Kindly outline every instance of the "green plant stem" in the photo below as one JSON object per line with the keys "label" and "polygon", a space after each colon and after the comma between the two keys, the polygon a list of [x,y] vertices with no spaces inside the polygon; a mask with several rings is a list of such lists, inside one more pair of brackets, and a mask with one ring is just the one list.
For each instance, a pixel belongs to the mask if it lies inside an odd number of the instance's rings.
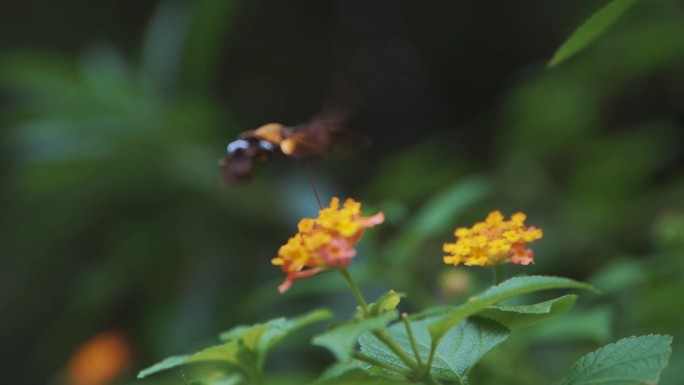
{"label": "green plant stem", "polygon": [[398,357],[414,372],[420,370],[419,365],[406,354],[396,343],[389,335],[384,327],[383,329],[379,330],[373,332],[373,335],[386,345]]}
{"label": "green plant stem", "polygon": [[264,357],[252,352],[250,361],[253,362],[249,366],[253,368],[250,372],[250,377],[255,385],[265,385],[264,376],[264,370],[263,372],[264,364]]}
{"label": "green plant stem", "polygon": [[502,269],[501,264],[496,264],[492,267],[494,279],[494,285],[499,285],[502,281]]}
{"label": "green plant stem", "polygon": [[428,371],[425,376],[421,378],[421,381],[428,385],[442,385],[439,381],[432,376]]}
{"label": "green plant stem", "polygon": [[347,269],[341,268],[339,270],[351,289],[354,296],[361,307],[365,315],[368,310],[368,306],[361,292],[358,287],[353,280]]}
{"label": "green plant stem", "polygon": [[423,365],[422,360],[419,353],[416,340],[415,340],[408,315],[405,312],[402,316],[402,320],[408,335],[409,339],[414,355],[419,367]]}
{"label": "green plant stem", "polygon": [[431,368],[435,353],[436,353],[436,349],[437,345],[433,341],[431,344],[430,351],[426,365],[427,369]]}
{"label": "green plant stem", "polygon": [[[390,337],[385,328],[374,332],[372,334],[387,346],[414,372],[420,369],[419,365],[408,356]],[[351,289],[356,299],[363,311],[364,315],[368,315],[368,305],[358,287],[353,280],[347,269],[340,268],[339,270]]]}
{"label": "green plant stem", "polygon": [[251,370],[249,374],[253,382],[258,385],[264,385],[264,382],[262,374],[260,368],[254,368],[254,370]]}

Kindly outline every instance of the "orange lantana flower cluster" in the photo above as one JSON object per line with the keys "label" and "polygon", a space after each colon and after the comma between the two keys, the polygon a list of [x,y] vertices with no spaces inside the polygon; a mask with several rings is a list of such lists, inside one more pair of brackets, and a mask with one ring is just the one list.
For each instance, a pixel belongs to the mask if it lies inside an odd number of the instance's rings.
{"label": "orange lantana flower cluster", "polygon": [[284,245],[280,247],[277,258],[272,259],[272,264],[279,266],[287,276],[285,281],[277,289],[282,293],[289,289],[293,282],[299,279],[309,277],[323,271],[335,268],[346,268],[356,253],[354,246],[362,236],[366,228],[376,226],[384,221],[384,214],[380,212],[370,217],[361,216],[361,204],[350,198],[340,207],[339,198],[333,197],[329,206],[320,210],[318,218],[303,218],[298,225],[299,232]]}
{"label": "orange lantana flower cluster", "polygon": [[512,215],[510,220],[506,221],[500,211],[492,211],[484,222],[477,223],[471,228],[457,228],[454,233],[457,238],[456,243],[445,243],[443,247],[444,252],[450,254],[443,258],[445,264],[490,266],[505,263],[527,265],[534,262],[534,253],[529,249],[525,248],[526,244],[542,238],[543,234],[541,229],[525,226],[526,215],[520,212]]}
{"label": "orange lantana flower cluster", "polygon": [[68,383],[72,385],[105,385],[109,384],[126,369],[131,363],[131,347],[128,341],[123,334],[115,331],[106,331],[98,334],[83,344],[71,358],[68,364],[67,371]]}

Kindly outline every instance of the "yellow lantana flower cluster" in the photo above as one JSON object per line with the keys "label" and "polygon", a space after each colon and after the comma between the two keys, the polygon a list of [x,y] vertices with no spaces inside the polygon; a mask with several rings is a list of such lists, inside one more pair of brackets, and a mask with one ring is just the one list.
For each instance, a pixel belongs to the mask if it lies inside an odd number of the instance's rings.
{"label": "yellow lantana flower cluster", "polygon": [[279,266],[287,276],[285,281],[277,289],[282,293],[289,289],[293,282],[298,279],[307,278],[320,272],[334,268],[346,268],[356,253],[354,246],[362,236],[365,229],[384,222],[384,214],[380,212],[370,217],[361,217],[361,204],[350,198],[340,208],[340,202],[337,197],[333,197],[329,206],[320,210],[318,218],[304,218],[299,222],[298,227],[299,232],[288,240],[286,244],[280,247],[277,257],[272,259],[272,264]]}
{"label": "yellow lantana flower cluster", "polygon": [[457,239],[455,243],[445,243],[442,250],[448,254],[443,259],[444,263],[456,265],[463,264],[469,266],[475,265],[482,266],[489,266],[507,263],[526,265],[534,262],[534,254],[532,250],[524,248],[526,244],[542,238],[543,234],[541,229],[525,226],[526,215],[522,212],[514,213],[508,221],[504,220],[502,213],[498,211],[492,211],[484,222],[478,222],[471,228],[457,228],[454,233]]}

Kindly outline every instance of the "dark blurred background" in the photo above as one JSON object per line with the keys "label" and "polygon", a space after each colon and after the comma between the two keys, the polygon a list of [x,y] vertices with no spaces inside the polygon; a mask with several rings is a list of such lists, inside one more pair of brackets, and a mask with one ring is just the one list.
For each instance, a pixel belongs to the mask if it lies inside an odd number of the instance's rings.
{"label": "dark blurred background", "polygon": [[[284,296],[275,292],[283,274],[269,262],[303,216],[314,216],[317,208],[303,165],[285,158],[260,167],[252,184],[235,190],[221,185],[217,161],[236,134],[272,121],[290,125],[305,122],[319,111],[335,77],[353,84],[364,102],[346,128],[373,143],[315,163],[314,170],[323,198],[352,196],[364,203],[364,211],[385,210],[389,222],[367,234],[353,269],[370,297],[390,288],[408,293],[404,310],[460,301],[489,284],[486,271],[442,266],[441,243],[452,240],[452,229],[483,219],[490,210],[526,211],[529,223],[543,227],[546,235],[536,246],[537,263],[530,269],[511,267],[506,274],[553,274],[591,281],[604,295],[585,297],[571,314],[513,340],[490,355],[474,374],[480,384],[548,384],[561,377],[570,363],[589,350],[631,334],[666,333],[675,335],[674,357],[661,383],[678,384],[684,376],[682,292],[684,281],[684,5],[681,0],[641,1],[584,52],[552,69],[545,65],[564,38],[607,1],[251,0],[32,1],[0,3],[0,128],[0,364],[4,384],[66,384],[70,360],[81,345],[102,331],[117,330],[133,352],[129,366],[116,383],[131,384],[137,371],[163,358],[212,344],[217,334],[235,325],[300,314],[316,306],[327,306],[343,317],[355,308],[339,277],[325,274],[299,283]],[[333,360],[331,356],[292,340],[267,363],[276,383],[303,384]],[[182,384],[185,380],[176,370],[141,383]]]}

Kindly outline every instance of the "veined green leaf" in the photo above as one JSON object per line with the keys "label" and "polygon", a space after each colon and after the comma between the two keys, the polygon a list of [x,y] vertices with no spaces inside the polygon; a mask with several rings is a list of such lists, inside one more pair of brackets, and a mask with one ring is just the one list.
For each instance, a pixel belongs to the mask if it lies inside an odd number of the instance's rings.
{"label": "veined green leaf", "polygon": [[248,372],[260,371],[268,351],[279,341],[288,334],[305,325],[318,321],[330,318],[332,315],[329,310],[319,309],[297,318],[290,320],[283,318],[274,319],[265,323],[246,326],[238,326],[220,335],[224,343],[216,346],[210,347],[194,354],[188,355],[171,357],[140,372],[137,378],[141,378],[180,365],[199,362],[224,362]]}
{"label": "veined green leaf", "polygon": [[283,317],[272,320],[262,324],[258,324],[247,326],[237,326],[230,330],[220,334],[219,338],[223,341],[227,342],[236,339],[240,339],[248,349],[260,352],[265,352],[273,346],[289,333],[311,323],[328,319],[332,317],[332,313],[326,309],[318,309],[300,317],[294,318],[289,320]]}
{"label": "veined green leaf", "polygon": [[380,376],[375,375],[366,370],[358,362],[352,362],[348,364],[335,364],[327,370],[315,381],[310,385],[388,385],[411,384],[413,383],[402,379],[397,379]]}
{"label": "veined green leaf", "polygon": [[583,23],[559,48],[555,53],[548,66],[553,67],[573,56],[591,43],[603,33],[607,29],[626,11],[635,4],[637,0],[613,0]]}
{"label": "veined green leaf", "polygon": [[412,381],[408,381],[400,379],[395,379],[378,376],[376,376],[360,368],[355,368],[351,367],[346,370],[341,371],[332,375],[327,372],[318,380],[310,384],[313,385],[387,385],[416,384]]}
{"label": "veined green leaf", "polygon": [[366,332],[378,330],[384,327],[390,322],[398,318],[398,313],[395,309],[373,317],[364,319],[359,321],[345,322],[324,333],[314,337],[313,344],[319,346],[324,347],[331,351],[339,361],[346,362],[350,361],[359,336]]}
{"label": "veined green leaf", "polygon": [[168,369],[178,366],[186,362],[190,355],[183,355],[177,356],[168,357],[160,362],[139,372],[136,378],[143,378],[149,375]]}
{"label": "veined green leaf", "polygon": [[225,374],[225,373],[218,372],[211,374],[202,374],[201,379],[197,379],[193,377],[189,378],[187,375],[183,375],[184,380],[185,378],[186,384],[184,385],[233,385],[244,384],[245,378],[244,376],[238,373]]}
{"label": "veined green leaf", "polygon": [[232,375],[221,377],[223,378],[215,379],[209,382],[209,385],[236,385],[240,383],[244,379],[241,375],[237,374],[232,374]]}
{"label": "veined green leaf", "polygon": [[649,336],[630,337],[605,346],[580,358],[572,367],[564,379],[562,385],[585,385],[593,384],[620,385],[657,384],[662,370],[667,366],[671,352],[672,337],[660,335],[647,335]]}
{"label": "veined green leaf", "polygon": [[475,314],[487,307],[506,299],[520,295],[538,291],[554,289],[579,289],[594,290],[591,285],[565,278],[545,276],[531,276],[527,277],[517,277],[507,280],[496,286],[492,287],[480,295],[472,298],[466,303],[456,307],[439,309],[442,316],[438,321],[434,322],[428,327],[434,344],[438,344],[441,338],[453,327],[466,318]]}
{"label": "veined green leaf", "polygon": [[517,306],[490,306],[477,313],[477,316],[494,320],[502,324],[511,330],[515,330],[539,322],[556,317],[568,311],[576,303],[577,296],[570,294],[551,300],[531,305]]}
{"label": "veined green leaf", "polygon": [[[448,331],[437,348],[432,362],[431,371],[435,376],[462,383],[467,374],[484,355],[494,347],[508,338],[509,330],[501,324],[491,320],[475,317],[460,323]],[[395,367],[409,369],[389,348],[370,333],[365,333],[359,340],[362,352],[378,360]],[[417,350],[423,362],[427,362],[431,352],[431,338],[428,327],[436,319],[425,319],[411,323],[411,330],[416,343]],[[389,327],[389,333],[392,338],[410,357],[414,357],[412,345],[404,324],[398,323]]]}

